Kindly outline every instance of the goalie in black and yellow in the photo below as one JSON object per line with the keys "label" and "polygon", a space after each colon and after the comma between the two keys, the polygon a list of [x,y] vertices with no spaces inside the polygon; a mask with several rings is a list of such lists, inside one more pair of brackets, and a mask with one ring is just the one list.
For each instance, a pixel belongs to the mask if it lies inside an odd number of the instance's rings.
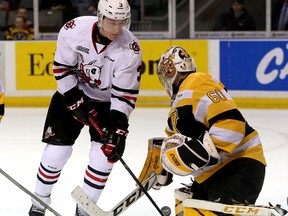
{"label": "goalie in black and yellow", "polygon": [[[150,150],[139,180],[143,181],[153,172],[158,175],[158,182],[154,188],[172,183],[172,174],[183,176],[191,175],[195,181],[187,187],[175,190],[176,202],[183,199],[190,198],[230,204],[255,204],[256,200],[262,189],[265,176],[265,170],[266,164],[262,146],[258,132],[250,126],[241,113],[222,82],[207,73],[198,72],[194,60],[183,47],[173,46],[161,55],[158,66],[158,76],[161,83],[165,88],[171,100],[171,104],[166,131],[168,137],[162,139],[159,156],[161,160],[157,160],[157,153],[151,149],[157,149],[156,142]],[[176,215],[215,215],[210,213],[185,212],[185,206],[176,205]]]}

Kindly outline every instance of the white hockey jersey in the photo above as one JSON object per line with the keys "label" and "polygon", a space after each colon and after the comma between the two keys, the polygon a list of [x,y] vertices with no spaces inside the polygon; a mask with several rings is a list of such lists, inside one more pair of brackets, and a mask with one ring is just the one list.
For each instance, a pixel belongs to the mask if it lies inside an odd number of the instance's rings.
{"label": "white hockey jersey", "polygon": [[88,97],[97,101],[111,102],[111,109],[117,110],[129,116],[133,109],[139,92],[142,60],[142,53],[137,39],[128,29],[124,28],[118,37],[105,46],[97,43],[94,40],[95,29],[97,28],[97,17],[91,16],[82,16],[74,19],[66,23],[59,32],[57,43],[57,47],[54,59],[53,71],[58,85],[57,89],[62,95],[72,88],[77,85]]}

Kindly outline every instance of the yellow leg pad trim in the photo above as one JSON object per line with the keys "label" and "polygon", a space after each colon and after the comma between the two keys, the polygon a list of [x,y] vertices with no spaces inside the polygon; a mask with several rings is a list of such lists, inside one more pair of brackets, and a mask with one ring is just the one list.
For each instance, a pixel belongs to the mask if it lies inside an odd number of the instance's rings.
{"label": "yellow leg pad trim", "polygon": [[157,137],[159,138],[152,138],[148,140],[148,152],[146,158],[145,163],[139,176],[138,179],[140,182],[144,182],[152,173],[155,173],[157,175],[161,173],[163,168],[162,167],[160,160],[161,145],[155,145],[154,142],[160,142],[164,139],[161,137]]}

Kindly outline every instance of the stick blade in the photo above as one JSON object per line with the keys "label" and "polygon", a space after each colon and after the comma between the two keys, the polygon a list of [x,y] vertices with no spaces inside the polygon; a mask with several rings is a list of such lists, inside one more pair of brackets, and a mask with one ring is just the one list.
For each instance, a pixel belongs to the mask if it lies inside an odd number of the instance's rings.
{"label": "stick blade", "polygon": [[106,212],[104,211],[95,204],[87,195],[82,189],[80,186],[77,186],[71,193],[72,198],[74,199],[76,203],[90,215],[93,216],[111,216],[114,215],[110,212]]}
{"label": "stick blade", "polygon": [[[91,216],[117,216],[121,214],[127,209],[141,197],[142,197],[144,193],[140,187],[139,186],[136,188],[115,206],[109,211],[104,211],[93,202],[82,189],[81,187],[77,186],[71,193],[72,198],[76,201],[75,202]],[[143,186],[146,191],[149,191],[156,182],[156,175],[157,174],[153,173],[152,174],[146,181],[142,183]]]}
{"label": "stick blade", "polygon": [[241,215],[245,216],[249,215],[258,216],[288,216],[288,212],[284,209],[283,209],[278,206],[269,206],[247,205],[234,205],[219,203],[203,200],[189,199],[185,199],[183,202],[183,206],[186,207],[191,208],[202,209],[219,212],[227,214],[236,215]]}

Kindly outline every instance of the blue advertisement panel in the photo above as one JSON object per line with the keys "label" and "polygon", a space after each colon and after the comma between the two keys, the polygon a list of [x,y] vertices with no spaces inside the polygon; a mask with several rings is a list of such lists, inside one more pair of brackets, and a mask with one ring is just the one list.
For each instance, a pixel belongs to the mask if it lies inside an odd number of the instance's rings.
{"label": "blue advertisement panel", "polygon": [[288,91],[288,41],[260,41],[247,40],[243,41],[220,41],[220,79],[226,86],[230,90],[236,90],[279,91]]}

